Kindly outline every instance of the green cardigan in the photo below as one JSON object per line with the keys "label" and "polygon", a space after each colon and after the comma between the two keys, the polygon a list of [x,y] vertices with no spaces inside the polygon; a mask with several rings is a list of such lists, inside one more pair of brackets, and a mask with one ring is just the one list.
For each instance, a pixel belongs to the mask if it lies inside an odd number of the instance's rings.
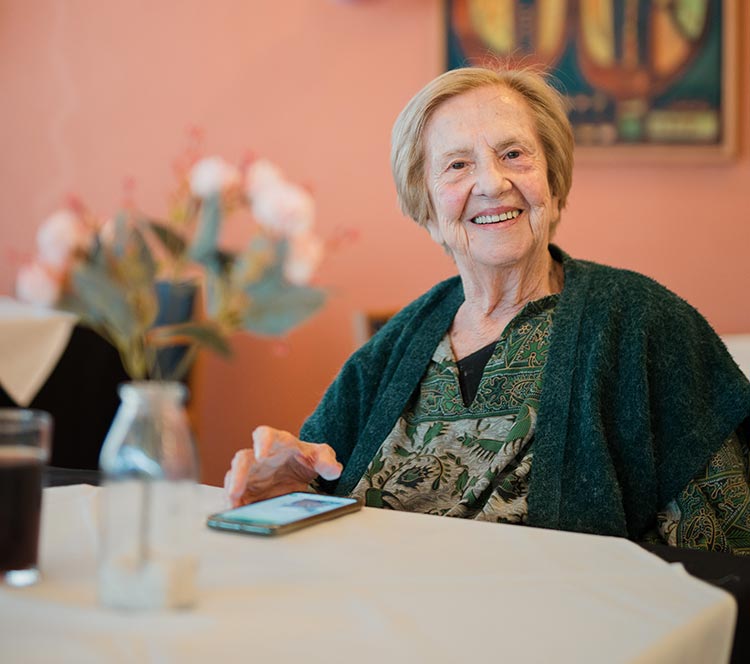
{"label": "green cardigan", "polygon": [[[656,514],[699,473],[733,430],[742,429],[750,435],[750,385],[706,320],[686,302],[644,275],[571,258],[552,245],[549,252],[564,266],[565,285],[554,314],[554,331],[544,376],[529,489],[528,524],[539,527],[639,538],[655,523]],[[464,297],[459,277],[442,282],[399,312],[367,343],[348,360],[299,434],[303,440],[330,443],[345,468],[340,479],[322,487],[341,495],[351,491],[394,426],[421,379],[436,346],[449,327]]]}

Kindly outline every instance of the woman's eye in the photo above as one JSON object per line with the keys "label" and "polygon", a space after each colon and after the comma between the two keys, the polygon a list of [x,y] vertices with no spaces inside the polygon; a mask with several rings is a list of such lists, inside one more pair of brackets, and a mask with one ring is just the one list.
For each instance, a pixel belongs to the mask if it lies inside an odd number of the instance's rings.
{"label": "woman's eye", "polygon": [[450,169],[455,170],[460,170],[466,167],[466,162],[464,161],[455,161],[457,162],[452,162],[449,167]]}
{"label": "woman's eye", "polygon": [[516,159],[521,156],[521,152],[518,150],[511,150],[506,153],[506,158],[511,159]]}

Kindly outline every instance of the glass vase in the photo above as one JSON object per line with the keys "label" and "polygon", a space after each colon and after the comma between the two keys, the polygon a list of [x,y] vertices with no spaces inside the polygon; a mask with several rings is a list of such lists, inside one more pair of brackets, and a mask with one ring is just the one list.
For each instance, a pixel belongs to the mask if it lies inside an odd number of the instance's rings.
{"label": "glass vase", "polygon": [[115,608],[136,609],[189,607],[195,602],[196,589],[197,558],[191,544],[195,540],[198,467],[196,450],[184,407],[187,390],[180,382],[143,381],[122,384],[119,389],[121,402],[101,451],[102,488],[100,492],[100,539],[98,589],[100,604]]}

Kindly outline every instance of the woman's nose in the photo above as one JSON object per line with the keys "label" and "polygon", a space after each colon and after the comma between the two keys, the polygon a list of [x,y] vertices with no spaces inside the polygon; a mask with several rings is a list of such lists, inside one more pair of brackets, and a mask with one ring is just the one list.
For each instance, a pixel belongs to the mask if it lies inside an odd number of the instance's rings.
{"label": "woman's nose", "polygon": [[488,197],[496,197],[500,194],[508,190],[512,185],[503,166],[495,160],[488,160],[477,165],[476,170],[476,176],[474,190],[476,194]]}

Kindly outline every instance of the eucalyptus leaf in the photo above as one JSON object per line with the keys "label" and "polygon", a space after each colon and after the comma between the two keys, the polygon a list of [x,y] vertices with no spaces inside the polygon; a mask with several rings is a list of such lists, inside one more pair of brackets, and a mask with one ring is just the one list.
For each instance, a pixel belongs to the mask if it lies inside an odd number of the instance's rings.
{"label": "eucalyptus leaf", "polygon": [[288,331],[312,315],[324,304],[326,293],[321,289],[292,285],[282,281],[268,279],[250,286],[244,290],[251,300],[243,321],[243,327],[249,331],[268,336],[278,336]]}
{"label": "eucalyptus leaf", "polygon": [[131,230],[130,240],[133,246],[133,276],[142,283],[151,283],[155,280],[157,269],[157,264],[147,243],[143,235],[139,229],[133,227]]}
{"label": "eucalyptus leaf", "polygon": [[103,269],[107,268],[108,259],[107,252],[98,235],[94,237],[91,247],[89,250],[89,257],[88,262],[97,267]]}
{"label": "eucalyptus leaf", "polygon": [[223,279],[212,274],[208,274],[205,285],[205,294],[206,292],[205,304],[206,312],[209,318],[214,318],[219,315],[221,308],[222,301],[225,290],[225,284]]}
{"label": "eucalyptus leaf", "polygon": [[128,298],[130,303],[131,309],[134,313],[136,322],[140,331],[146,330],[154,325],[160,310],[160,306],[154,286],[151,282],[146,282],[138,288],[131,291]]}
{"label": "eucalyptus leaf", "polygon": [[202,202],[200,218],[195,236],[189,250],[190,257],[212,269],[218,269],[216,255],[221,219],[221,198],[219,193],[205,198]]}
{"label": "eucalyptus leaf", "polygon": [[118,212],[115,216],[114,221],[114,229],[113,240],[111,246],[112,253],[119,258],[125,255],[128,239],[128,228],[126,215],[122,212]]}
{"label": "eucalyptus leaf", "polygon": [[209,323],[203,324],[199,323],[188,322],[177,324],[152,328],[149,333],[150,338],[160,346],[183,345],[189,341],[214,351],[226,357],[232,354],[231,347],[222,332],[216,325]]}
{"label": "eucalyptus leaf", "polygon": [[175,259],[179,259],[185,254],[187,247],[187,243],[184,238],[165,223],[154,220],[147,220],[148,226],[165,250]]}
{"label": "eucalyptus leaf", "polygon": [[137,325],[134,313],[119,284],[111,279],[108,273],[102,266],[87,264],[82,264],[73,271],[72,278],[75,289],[85,310],[92,313],[94,318],[112,328],[116,334],[124,339],[130,338],[136,331]]}

